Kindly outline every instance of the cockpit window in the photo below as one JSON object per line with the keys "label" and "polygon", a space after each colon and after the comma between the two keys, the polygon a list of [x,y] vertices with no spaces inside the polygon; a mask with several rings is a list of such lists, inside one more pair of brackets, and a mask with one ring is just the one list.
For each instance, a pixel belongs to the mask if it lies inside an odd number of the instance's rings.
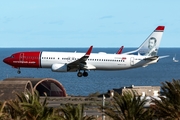
{"label": "cockpit window", "polygon": [[13,54],[11,57],[12,58],[14,58]]}

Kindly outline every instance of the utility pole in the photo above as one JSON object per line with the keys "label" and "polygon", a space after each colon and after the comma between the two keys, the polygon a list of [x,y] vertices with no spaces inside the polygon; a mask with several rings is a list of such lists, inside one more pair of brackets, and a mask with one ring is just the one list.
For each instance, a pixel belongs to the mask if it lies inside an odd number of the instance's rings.
{"label": "utility pole", "polygon": [[104,108],[105,106],[105,96],[103,94],[102,100],[102,104],[103,108],[102,112],[103,110],[102,116],[102,120],[105,120]]}

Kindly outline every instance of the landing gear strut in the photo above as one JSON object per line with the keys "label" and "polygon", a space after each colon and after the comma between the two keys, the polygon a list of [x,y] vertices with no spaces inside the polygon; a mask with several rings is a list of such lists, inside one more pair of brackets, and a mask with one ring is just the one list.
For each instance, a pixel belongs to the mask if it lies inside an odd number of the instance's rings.
{"label": "landing gear strut", "polygon": [[88,72],[84,71],[83,74],[81,71],[80,73],[80,69],[79,72],[77,74],[78,77],[83,77],[81,76],[87,77],[88,76]]}
{"label": "landing gear strut", "polygon": [[17,73],[20,74],[21,72],[19,67]]}

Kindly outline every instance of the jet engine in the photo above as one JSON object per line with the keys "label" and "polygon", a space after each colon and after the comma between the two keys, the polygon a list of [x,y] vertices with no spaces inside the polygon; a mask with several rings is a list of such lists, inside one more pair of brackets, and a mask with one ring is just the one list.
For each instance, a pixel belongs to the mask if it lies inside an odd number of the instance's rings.
{"label": "jet engine", "polygon": [[68,69],[67,64],[53,64],[51,69],[53,70],[51,71],[58,72],[67,72]]}

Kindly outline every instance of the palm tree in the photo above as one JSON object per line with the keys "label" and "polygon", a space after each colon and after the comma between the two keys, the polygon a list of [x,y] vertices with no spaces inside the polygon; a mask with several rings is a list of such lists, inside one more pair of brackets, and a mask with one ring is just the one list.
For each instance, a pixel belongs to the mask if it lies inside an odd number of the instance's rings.
{"label": "palm tree", "polygon": [[40,101],[40,99],[39,95],[37,91],[35,91],[32,93],[28,91],[27,92],[19,94],[17,92],[16,94],[18,98],[19,99],[13,100],[11,100],[7,102],[8,107],[9,105],[9,110],[12,117],[13,118],[17,119],[34,120],[44,120],[55,117],[54,116],[54,109],[50,107],[47,107],[47,96],[45,93],[45,98],[43,102]]}
{"label": "palm tree", "polygon": [[102,106],[102,109],[104,109],[104,113],[108,116],[112,118],[114,120],[151,120],[153,117],[153,111],[152,111],[149,109],[145,109],[144,106],[146,102],[147,102],[146,97],[142,98],[140,96],[139,97],[135,91],[127,91],[122,94],[124,95],[121,95],[115,92],[115,94],[112,101],[111,105],[103,108]]}
{"label": "palm tree", "polygon": [[22,95],[24,96],[19,96],[19,98],[21,97],[25,98],[25,97],[27,98],[27,102],[21,103],[21,105],[25,110],[25,114],[27,117],[32,119],[33,120],[45,120],[49,118],[53,115],[53,108],[49,107],[47,107],[47,96],[45,93],[45,98],[43,102],[40,101],[39,93],[36,91],[35,90],[34,94],[30,94],[30,92],[27,92],[29,93]]}
{"label": "palm tree", "polygon": [[2,102],[0,102],[0,120],[10,120],[11,118],[11,117],[6,110],[7,110],[6,107],[6,101]]}
{"label": "palm tree", "polygon": [[19,101],[15,99],[16,100],[8,100],[6,103],[7,111],[11,117],[11,118],[16,120],[25,119],[26,118],[24,114],[24,110],[21,106]]}
{"label": "palm tree", "polygon": [[154,99],[152,99],[152,102],[156,105],[154,105],[150,107],[156,111],[156,114],[155,114],[157,118],[162,119],[177,119],[179,120],[180,118],[180,80],[174,80],[173,78],[172,82],[168,82],[162,83],[162,92],[163,96],[159,96],[160,100]]}
{"label": "palm tree", "polygon": [[61,119],[66,120],[93,120],[96,119],[92,116],[85,116],[83,115],[84,109],[84,105],[80,104],[77,105],[73,104],[64,104],[66,105],[62,107],[61,106],[59,110],[61,114]]}

